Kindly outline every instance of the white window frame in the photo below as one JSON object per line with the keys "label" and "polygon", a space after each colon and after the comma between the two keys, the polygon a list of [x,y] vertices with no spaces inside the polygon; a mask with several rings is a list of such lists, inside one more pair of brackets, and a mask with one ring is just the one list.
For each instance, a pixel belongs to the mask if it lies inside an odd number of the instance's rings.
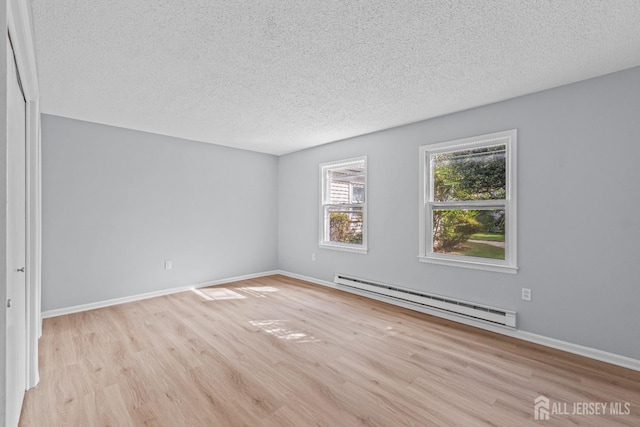
{"label": "white window frame", "polygon": [[[368,252],[367,234],[368,226],[368,212],[367,208],[368,200],[368,178],[367,155],[358,157],[320,164],[320,201],[319,224],[319,247],[321,248],[365,254]],[[357,162],[364,162],[364,203],[336,204],[328,203],[328,175],[329,171],[346,167],[348,165]],[[358,207],[362,208],[363,217],[362,232],[362,244],[334,242],[327,239],[329,224],[329,220],[328,209],[332,207],[340,207],[345,208],[354,207]],[[352,190],[350,187],[349,192],[349,197],[352,198]]]}
{"label": "white window frame", "polygon": [[[517,230],[516,189],[517,130],[514,129],[495,133],[422,146],[419,150],[420,190],[419,217],[419,261],[428,263],[516,274],[517,270]],[[436,154],[495,146],[506,144],[506,194],[504,200],[462,201],[458,202],[434,202],[433,197],[434,190],[433,186],[430,156]],[[440,207],[469,207],[505,210],[505,260],[500,260],[478,257],[437,253],[433,251],[433,209]]]}

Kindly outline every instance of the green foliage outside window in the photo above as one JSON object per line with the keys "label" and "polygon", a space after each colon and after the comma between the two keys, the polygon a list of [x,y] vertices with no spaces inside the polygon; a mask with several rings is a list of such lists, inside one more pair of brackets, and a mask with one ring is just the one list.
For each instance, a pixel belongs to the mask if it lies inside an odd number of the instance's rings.
{"label": "green foliage outside window", "polygon": [[[505,145],[452,152],[432,156],[432,165],[434,197],[435,202],[498,200],[506,198],[506,172]],[[496,234],[504,236],[505,230],[505,211],[500,209],[466,209],[445,208],[433,211],[433,250],[439,252],[465,254],[464,251],[470,249],[464,245],[473,235]],[[493,258],[504,258],[504,247],[496,251],[494,246],[487,256]]]}
{"label": "green foliage outside window", "polygon": [[506,162],[504,145],[486,148],[454,152],[435,155],[433,159],[434,199],[437,202],[473,200],[495,200],[504,199],[506,195]]}
{"label": "green foliage outside window", "polygon": [[353,221],[348,213],[330,213],[330,240],[336,242],[358,244],[362,244],[363,239],[362,228],[362,214],[353,214]]}
{"label": "green foliage outside window", "polygon": [[451,252],[460,244],[467,241],[472,235],[481,231],[483,227],[481,223],[476,219],[476,211],[449,210],[445,211],[434,211],[434,250],[437,252]]}

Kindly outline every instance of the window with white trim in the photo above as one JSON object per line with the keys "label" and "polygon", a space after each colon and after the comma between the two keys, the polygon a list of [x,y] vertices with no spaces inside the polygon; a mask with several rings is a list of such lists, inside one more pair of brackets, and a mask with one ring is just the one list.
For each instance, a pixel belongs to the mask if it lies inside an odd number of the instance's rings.
{"label": "window with white trim", "polygon": [[367,158],[365,156],[336,162],[320,164],[321,195],[320,230],[320,247],[362,253],[367,253]]}
{"label": "window with white trim", "polygon": [[507,131],[424,146],[420,147],[420,191],[419,259],[424,262],[512,273],[517,272],[516,247],[516,150],[517,130]]}

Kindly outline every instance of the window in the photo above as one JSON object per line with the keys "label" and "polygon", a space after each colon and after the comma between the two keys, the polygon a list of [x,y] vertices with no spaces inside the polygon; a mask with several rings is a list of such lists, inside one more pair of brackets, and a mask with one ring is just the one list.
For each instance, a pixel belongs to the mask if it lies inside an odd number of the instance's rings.
{"label": "window", "polygon": [[367,227],[366,184],[367,176],[366,156],[337,162],[320,164],[321,193],[320,234],[320,247],[363,253],[367,253]]}
{"label": "window", "polygon": [[515,273],[517,269],[516,258],[516,148],[517,130],[511,130],[492,134],[424,146],[420,147],[420,173],[421,183],[419,260],[425,262],[503,272]]}

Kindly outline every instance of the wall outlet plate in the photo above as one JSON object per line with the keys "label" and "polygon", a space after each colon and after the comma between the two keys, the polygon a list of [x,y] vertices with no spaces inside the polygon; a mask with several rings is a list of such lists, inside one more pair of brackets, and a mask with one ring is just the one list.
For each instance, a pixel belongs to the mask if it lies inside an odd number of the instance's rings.
{"label": "wall outlet plate", "polygon": [[165,270],[171,270],[172,268],[172,261],[166,261],[165,260],[164,265]]}
{"label": "wall outlet plate", "polygon": [[532,292],[530,288],[522,288],[522,300],[529,301],[531,301],[532,296]]}

